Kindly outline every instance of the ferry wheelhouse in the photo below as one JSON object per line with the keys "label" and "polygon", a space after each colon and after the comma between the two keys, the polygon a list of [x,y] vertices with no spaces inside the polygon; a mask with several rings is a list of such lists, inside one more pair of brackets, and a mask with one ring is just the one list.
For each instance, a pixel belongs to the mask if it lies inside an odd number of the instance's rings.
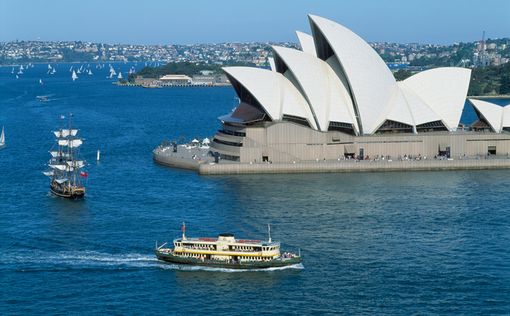
{"label": "ferry wheelhouse", "polygon": [[222,233],[216,238],[205,237],[191,238],[186,237],[185,230],[185,226],[183,223],[182,232],[182,237],[173,241],[173,248],[165,247],[166,243],[160,246],[156,246],[155,252],[158,259],[163,261],[180,264],[188,264],[206,266],[241,269],[258,269],[276,267],[282,267],[297,264],[301,262],[301,258],[300,254],[285,252],[281,253],[280,248],[280,243],[272,241],[269,233],[268,241],[245,239],[236,239],[234,235],[229,233]]}

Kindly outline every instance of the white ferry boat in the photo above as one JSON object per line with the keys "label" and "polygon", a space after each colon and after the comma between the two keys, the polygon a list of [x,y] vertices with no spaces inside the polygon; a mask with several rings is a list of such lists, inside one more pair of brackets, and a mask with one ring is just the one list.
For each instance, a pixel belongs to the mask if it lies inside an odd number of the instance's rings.
{"label": "white ferry boat", "polygon": [[182,225],[182,237],[173,241],[173,248],[165,247],[167,242],[160,246],[156,245],[155,253],[158,259],[167,262],[179,264],[185,264],[214,267],[240,269],[262,269],[276,267],[283,267],[297,264],[301,262],[301,258],[300,253],[298,254],[288,252],[280,253],[280,243],[272,241],[269,233],[268,241],[243,239],[236,239],[233,234],[227,233],[220,234],[217,238],[202,237],[196,238],[187,238],[185,232],[185,224]]}

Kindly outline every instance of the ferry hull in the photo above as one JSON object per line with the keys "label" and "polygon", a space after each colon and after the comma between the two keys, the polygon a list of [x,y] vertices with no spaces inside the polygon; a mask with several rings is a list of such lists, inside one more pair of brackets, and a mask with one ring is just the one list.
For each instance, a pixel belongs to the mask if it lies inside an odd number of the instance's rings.
{"label": "ferry hull", "polygon": [[301,263],[301,258],[299,257],[290,258],[283,260],[277,260],[254,262],[232,263],[226,262],[222,262],[207,260],[202,261],[200,259],[176,256],[172,254],[168,253],[162,253],[157,250],[155,252],[158,259],[167,262],[177,264],[211,267],[217,268],[238,269],[265,269],[279,267],[284,267],[293,265]]}

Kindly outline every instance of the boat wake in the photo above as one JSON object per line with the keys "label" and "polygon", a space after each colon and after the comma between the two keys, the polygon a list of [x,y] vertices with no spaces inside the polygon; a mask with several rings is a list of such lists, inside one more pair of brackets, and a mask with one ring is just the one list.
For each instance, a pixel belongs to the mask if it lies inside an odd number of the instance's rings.
{"label": "boat wake", "polygon": [[9,255],[5,254],[0,257],[0,269],[8,269],[20,271],[53,271],[83,269],[127,269],[150,268],[156,268],[159,264],[157,260],[154,256],[139,254],[111,254],[92,251],[75,251],[52,253],[33,251],[29,251],[22,254],[18,253]]}
{"label": "boat wake", "polygon": [[52,253],[37,251],[28,251],[24,253],[4,253],[0,258],[0,270],[11,270],[22,272],[51,271],[85,270],[87,269],[102,270],[149,269],[157,269],[183,271],[235,272],[266,272],[291,269],[304,269],[303,265],[299,264],[283,267],[279,267],[263,269],[254,269],[246,270],[210,267],[181,265],[162,262],[158,260],[152,255],[134,253],[122,254],[112,254],[93,251],[68,251]]}
{"label": "boat wake", "polygon": [[282,267],[278,267],[259,269],[234,269],[224,268],[210,267],[200,266],[182,265],[167,263],[160,263],[162,269],[167,269],[183,271],[197,271],[220,272],[230,273],[253,272],[267,272],[285,270],[300,270],[305,268],[301,263]]}

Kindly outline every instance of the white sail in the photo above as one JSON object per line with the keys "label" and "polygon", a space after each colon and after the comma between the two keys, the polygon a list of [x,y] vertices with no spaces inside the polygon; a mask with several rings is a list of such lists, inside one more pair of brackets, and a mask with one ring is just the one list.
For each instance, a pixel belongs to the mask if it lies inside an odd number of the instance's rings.
{"label": "white sail", "polygon": [[56,179],[55,181],[60,184],[67,182],[69,180],[67,178],[63,178],[61,179]]}
{"label": "white sail", "polygon": [[72,147],[73,148],[81,146],[83,143],[84,142],[80,139],[74,139],[69,142],[69,147]]}
{"label": "white sail", "polygon": [[89,69],[88,71],[88,75],[93,75],[92,71]]}
{"label": "white sail", "polygon": [[52,177],[54,175],[54,171],[52,169],[51,171],[47,171],[43,172],[44,175],[50,177]]}
{"label": "white sail", "polygon": [[4,145],[5,143],[5,138],[4,127],[2,127],[2,131],[0,135],[0,145]]}
{"label": "white sail", "polygon": [[73,167],[78,169],[84,167],[85,164],[84,161],[68,161],[66,162],[69,167]]}
{"label": "white sail", "polygon": [[75,71],[73,69],[72,75],[72,79],[74,82],[77,78],[78,80],[78,77]]}
{"label": "white sail", "polygon": [[50,74],[55,74],[56,73],[56,69],[54,68],[53,68]]}
{"label": "white sail", "polygon": [[75,139],[71,140],[65,139],[61,139],[57,141],[60,146],[68,146],[72,148],[75,148],[81,146],[83,143],[84,142],[80,139]]}
{"label": "white sail", "polygon": [[78,132],[78,130],[76,129],[63,129],[59,131],[54,131],[55,136],[59,138],[64,138],[70,136],[68,135],[75,136],[76,136]]}
{"label": "white sail", "polygon": [[118,77],[118,79],[122,79],[123,77],[122,78],[122,74],[123,73],[119,72]]}
{"label": "white sail", "polygon": [[54,157],[58,157],[59,155],[59,151],[50,151],[51,156]]}
{"label": "white sail", "polygon": [[54,165],[50,164],[49,167],[55,169],[62,170],[60,171],[64,171],[69,168],[67,167],[69,166],[63,165]]}
{"label": "white sail", "polygon": [[51,70],[52,68],[52,67],[49,63],[48,65],[48,70]]}

